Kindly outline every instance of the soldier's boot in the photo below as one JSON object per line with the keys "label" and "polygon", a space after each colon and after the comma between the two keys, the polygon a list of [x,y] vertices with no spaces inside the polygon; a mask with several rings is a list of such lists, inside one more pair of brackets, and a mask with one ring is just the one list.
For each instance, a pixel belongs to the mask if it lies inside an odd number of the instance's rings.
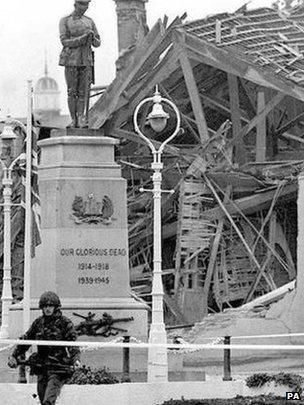
{"label": "soldier's boot", "polygon": [[88,128],[88,122],[87,117],[85,113],[85,108],[86,106],[85,99],[80,98],[78,99],[77,108],[78,126],[81,128]]}
{"label": "soldier's boot", "polygon": [[68,106],[70,114],[71,120],[70,126],[69,124],[68,127],[78,127],[77,110],[77,99],[73,97],[68,97]]}

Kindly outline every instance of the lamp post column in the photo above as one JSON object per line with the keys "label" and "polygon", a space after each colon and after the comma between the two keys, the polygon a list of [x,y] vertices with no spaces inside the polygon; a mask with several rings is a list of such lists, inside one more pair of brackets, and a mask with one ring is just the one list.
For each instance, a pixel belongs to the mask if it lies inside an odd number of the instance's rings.
{"label": "lamp post column", "polygon": [[[161,235],[161,187],[162,177],[161,170],[164,166],[160,161],[161,154],[155,152],[154,157],[154,161],[151,166],[154,171],[153,178],[153,196],[154,210],[153,231],[154,235],[153,260],[153,274],[152,297],[152,321],[149,336],[149,343],[166,344],[167,342],[167,338],[164,321],[163,308],[163,295],[164,297],[162,278],[162,257],[161,244],[162,240]],[[159,347],[149,348],[148,359],[148,382],[166,382],[168,379],[168,372],[167,349],[164,345],[164,347]]]}
{"label": "lamp post column", "polygon": [[12,181],[11,172],[10,168],[4,168],[3,187],[3,199],[4,227],[4,234],[3,257],[3,279],[2,296],[1,298],[2,304],[0,338],[9,338],[9,310],[13,299],[12,295],[11,276],[11,207],[12,185]]}
{"label": "lamp post column", "polygon": [[[168,378],[167,337],[164,320],[163,305],[164,292],[162,278],[162,252],[161,245],[162,241],[161,232],[161,196],[162,192],[168,192],[172,193],[172,190],[167,191],[161,190],[162,176],[161,171],[163,167],[161,160],[161,156],[166,144],[172,140],[178,133],[180,129],[180,115],[178,110],[174,103],[167,99],[161,97],[157,86],[153,97],[149,97],[141,101],[136,108],[133,117],[135,131],[148,145],[153,155],[153,162],[151,165],[153,172],[153,190],[148,190],[140,189],[140,191],[152,191],[153,195],[153,265],[152,292],[152,321],[150,326],[149,339],[150,346],[148,352],[148,382],[167,382]],[[144,135],[139,126],[137,120],[139,111],[144,104],[149,102],[153,102],[153,108],[148,117],[148,121],[155,132],[159,132],[163,131],[170,116],[163,109],[161,103],[163,102],[171,106],[176,115],[176,124],[174,132],[161,144],[157,151],[152,141]],[[157,346],[152,345],[157,344]]]}

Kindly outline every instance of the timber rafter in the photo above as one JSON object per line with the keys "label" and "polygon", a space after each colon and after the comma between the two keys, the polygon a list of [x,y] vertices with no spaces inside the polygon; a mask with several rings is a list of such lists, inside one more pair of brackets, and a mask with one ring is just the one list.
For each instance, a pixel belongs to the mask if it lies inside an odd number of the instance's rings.
{"label": "timber rafter", "polygon": [[199,133],[201,142],[206,142],[208,139],[208,128],[197,86],[194,76],[191,64],[186,53],[183,37],[180,35],[174,35],[173,38],[174,47],[178,55],[179,59],[182,69],[187,88],[191,102]]}

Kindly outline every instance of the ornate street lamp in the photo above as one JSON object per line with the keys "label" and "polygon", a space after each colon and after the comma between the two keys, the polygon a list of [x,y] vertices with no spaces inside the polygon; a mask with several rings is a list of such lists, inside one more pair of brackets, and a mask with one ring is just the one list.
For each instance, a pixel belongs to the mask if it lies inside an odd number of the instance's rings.
{"label": "ornate street lamp", "polygon": [[[148,145],[151,150],[153,157],[153,161],[150,166],[154,172],[152,177],[153,183],[153,190],[147,190],[142,189],[139,191],[151,191],[153,194],[154,210],[153,225],[153,269],[152,292],[152,322],[150,328],[149,339],[149,343],[167,344],[167,338],[164,321],[163,306],[163,299],[164,293],[162,279],[161,224],[161,193],[166,191],[161,189],[162,176],[161,171],[163,167],[161,160],[161,156],[165,146],[177,135],[180,129],[180,115],[178,110],[174,103],[167,99],[161,97],[157,87],[154,96],[142,100],[136,108],[134,114],[134,128],[137,133]],[[152,101],[153,107],[151,112],[148,116],[148,121],[153,129],[157,132],[161,132],[166,126],[169,115],[163,109],[161,103],[165,103],[171,106],[175,113],[177,118],[175,130],[160,146],[157,151],[152,141],[143,134],[138,125],[137,120],[139,111],[143,105]],[[164,382],[168,381],[168,372],[167,349],[165,346],[161,347],[149,347],[148,354],[148,382]]]}
{"label": "ornate street lamp", "polygon": [[12,297],[11,274],[11,206],[20,204],[12,204],[12,187],[13,183],[12,176],[12,172],[15,165],[20,159],[25,159],[25,154],[23,153],[14,159],[16,153],[18,136],[14,132],[12,127],[9,123],[5,123],[3,130],[0,136],[1,152],[1,157],[0,162],[3,172],[3,177],[2,181],[3,189],[3,203],[1,204],[3,207],[4,222],[3,263],[3,283],[1,299],[2,303],[0,337],[2,339],[9,338],[9,312],[13,297]]}

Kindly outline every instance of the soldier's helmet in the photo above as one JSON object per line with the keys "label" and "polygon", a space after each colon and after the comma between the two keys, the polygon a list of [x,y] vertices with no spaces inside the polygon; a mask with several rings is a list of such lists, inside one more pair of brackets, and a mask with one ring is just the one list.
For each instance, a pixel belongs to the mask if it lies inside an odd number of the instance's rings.
{"label": "soldier's helmet", "polygon": [[39,308],[41,309],[46,306],[48,306],[61,307],[61,303],[59,298],[57,294],[52,291],[45,291],[41,296],[39,300]]}

